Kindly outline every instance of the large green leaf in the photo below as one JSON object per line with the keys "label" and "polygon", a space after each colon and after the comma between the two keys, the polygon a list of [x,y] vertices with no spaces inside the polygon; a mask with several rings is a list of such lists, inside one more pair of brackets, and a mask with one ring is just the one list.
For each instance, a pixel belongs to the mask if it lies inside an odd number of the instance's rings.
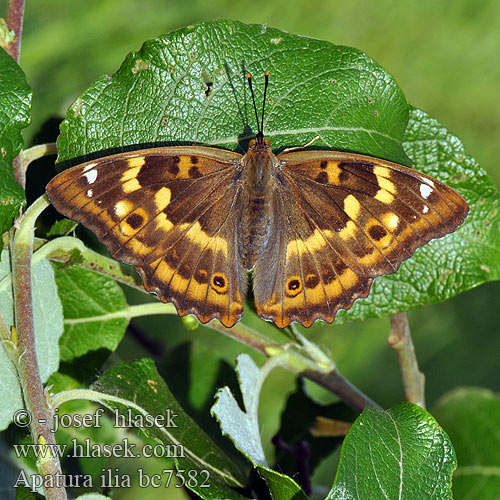
{"label": "large green leaf", "polygon": [[104,153],[154,144],[199,143],[243,151],[256,128],[245,71],[252,71],[259,107],[262,98],[264,70],[271,70],[264,129],[275,148],[302,145],[317,135],[321,137],[313,146],[355,151],[409,164],[413,161],[417,167],[458,189],[472,205],[471,213],[458,232],[427,244],[394,275],[376,280],[370,297],[357,303],[351,311],[339,313],[338,321],[377,317],[439,301],[499,276],[498,253],[498,195],[491,181],[467,154],[457,138],[424,113],[409,107],[399,87],[389,74],[366,55],[355,49],[295,35],[258,25],[247,25],[231,21],[215,21],[194,25],[146,42],[139,52],[130,54],[116,73],[99,79],[75,101],[62,125],[58,141],[59,161],[75,161]]}
{"label": "large green leaf", "polygon": [[[123,415],[128,416],[128,410],[134,418],[152,419],[157,418],[156,422],[145,420],[144,431],[157,442],[166,446],[181,446],[183,456],[178,452],[179,448],[165,448],[175,452],[179,469],[196,473],[200,479],[197,485],[189,485],[186,477],[187,486],[208,498],[212,489],[224,493],[224,498],[242,498],[227,486],[244,486],[244,480],[239,468],[224,453],[197,425],[187,414],[177,402],[165,382],[159,375],[151,359],[142,359],[130,365],[119,363],[106,371],[93,386],[94,390],[113,396],[113,401],[102,399],[102,403]],[[210,487],[204,488],[200,486],[203,470],[208,471]],[[165,420],[165,425],[160,425],[162,416]]]}
{"label": "large green leaf", "polygon": [[64,311],[64,334],[60,341],[61,357],[62,361],[70,361],[87,353],[103,348],[114,351],[124,334],[129,321],[125,314],[114,314],[125,311],[128,307],[122,290],[115,281],[99,274],[94,272],[74,267],[68,268],[56,268],[56,280]]}
{"label": "large green leaf", "polygon": [[385,500],[389,499],[412,500],[451,500],[451,475],[456,466],[456,459],[450,440],[431,415],[418,406],[408,403],[402,403],[386,411],[366,408],[363,413],[356,421],[347,435],[342,447],[340,463],[333,487],[328,496],[328,500]]}
{"label": "large green leaf", "polygon": [[[234,149],[242,139],[249,138],[257,131],[245,71],[250,71],[254,76],[258,103],[262,99],[264,71],[271,71],[264,131],[275,147],[302,145],[319,134],[322,138],[316,145],[362,151],[394,160],[407,161],[402,148],[401,141],[408,119],[407,103],[400,89],[387,72],[359,50],[292,34],[258,25],[247,25],[233,21],[217,21],[196,24],[145,43],[140,51],[129,55],[117,73],[100,78],[75,101],[62,125],[58,142],[59,162],[107,149],[144,143],[156,143],[173,141],[198,142]],[[207,82],[212,82],[211,91],[207,91]]]}
{"label": "large green leaf", "polygon": [[[32,269],[32,282],[33,308],[36,348],[41,378],[44,383],[51,374],[56,371],[59,365],[59,351],[58,342],[63,330],[63,314],[61,302],[58,295],[52,267],[48,260],[43,259],[34,263]],[[11,421],[15,411],[24,407],[17,372],[2,345],[0,349],[1,388],[2,402],[0,409],[0,429],[5,428]],[[12,288],[12,276],[10,270],[10,256],[8,251],[4,250],[1,255],[0,264],[0,310],[8,327],[14,324],[14,306]]]}
{"label": "large green leaf", "polygon": [[25,204],[25,196],[22,188],[15,179],[12,164],[13,160],[21,150],[23,143],[21,132],[30,122],[30,115],[32,92],[26,81],[26,77],[19,66],[4,50],[0,48],[0,235],[10,228],[14,218],[18,213],[21,206]]}
{"label": "large green leaf", "polygon": [[452,440],[456,451],[458,462],[458,467],[453,477],[453,494],[455,500],[489,500],[500,496],[500,435],[498,429],[500,421],[500,397],[488,390],[477,388],[457,388],[441,398],[435,407],[433,413],[440,423],[446,430]]}

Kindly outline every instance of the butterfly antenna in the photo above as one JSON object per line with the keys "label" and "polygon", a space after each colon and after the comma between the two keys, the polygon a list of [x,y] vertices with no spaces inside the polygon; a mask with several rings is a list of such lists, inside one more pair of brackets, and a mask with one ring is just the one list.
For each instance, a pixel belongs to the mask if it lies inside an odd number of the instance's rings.
{"label": "butterfly antenna", "polygon": [[258,132],[257,136],[258,135],[262,134],[262,131],[261,126],[259,122],[258,114],[256,105],[255,98],[252,85],[252,77],[250,73],[248,71],[247,76],[249,85],[253,103],[253,105],[256,117]]}
{"label": "butterfly antenna", "polygon": [[263,133],[263,123],[265,110],[266,98],[267,91],[269,80],[269,72],[267,69],[265,72],[265,82],[264,93],[262,109],[261,124],[260,132]]}

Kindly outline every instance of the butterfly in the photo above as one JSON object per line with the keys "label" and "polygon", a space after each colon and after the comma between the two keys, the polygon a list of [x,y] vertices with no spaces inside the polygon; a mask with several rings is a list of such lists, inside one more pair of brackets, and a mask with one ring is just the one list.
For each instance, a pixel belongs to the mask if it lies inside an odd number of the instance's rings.
{"label": "butterfly", "polygon": [[162,301],[173,303],[181,316],[193,313],[203,324],[215,318],[228,328],[232,326],[243,316],[243,306],[248,286],[248,271],[253,271],[253,292],[257,314],[283,328],[295,321],[309,327],[316,320],[333,321],[338,309],[349,309],[356,299],[368,296],[373,278],[392,273],[422,245],[456,230],[466,217],[469,208],[464,199],[451,188],[431,177],[396,163],[359,154],[334,151],[286,150],[276,157],[262,130],[268,80],[266,71],[262,118],[259,122],[250,73],[248,78],[258,129],[245,154],[198,145],[159,147],[117,154],[90,161],[64,171],[51,180],[46,193],[59,212],[91,229],[116,259],[134,265],[141,276],[146,290],[155,293]]}

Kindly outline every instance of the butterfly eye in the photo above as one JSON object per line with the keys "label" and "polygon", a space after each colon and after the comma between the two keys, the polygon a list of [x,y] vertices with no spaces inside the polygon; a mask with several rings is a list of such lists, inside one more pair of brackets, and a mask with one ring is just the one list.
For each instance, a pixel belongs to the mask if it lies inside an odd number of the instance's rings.
{"label": "butterfly eye", "polygon": [[212,276],[212,281],[211,279],[212,286],[216,292],[221,294],[226,293],[227,289],[227,281],[226,277],[222,274],[221,273],[217,273]]}
{"label": "butterfly eye", "polygon": [[250,140],[249,143],[248,148],[250,149],[254,149],[256,144],[256,140],[254,139]]}
{"label": "butterfly eye", "polygon": [[302,283],[301,279],[297,276],[292,276],[294,277],[289,278],[286,284],[286,292],[288,296],[293,297],[297,296],[302,290]]}

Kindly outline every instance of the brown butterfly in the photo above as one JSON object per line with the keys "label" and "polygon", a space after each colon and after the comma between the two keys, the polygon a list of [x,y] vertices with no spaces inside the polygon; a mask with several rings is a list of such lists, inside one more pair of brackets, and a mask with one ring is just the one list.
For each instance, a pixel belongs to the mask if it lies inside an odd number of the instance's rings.
{"label": "brown butterfly", "polygon": [[[339,309],[349,309],[357,298],[367,297],[374,277],[392,273],[422,245],[455,230],[463,222],[469,207],[462,197],[441,182],[404,166],[359,154],[331,151],[286,151],[275,157],[259,123],[251,81],[248,77],[259,131],[245,155],[210,147],[196,146],[161,147],[117,154],[82,164],[58,174],[47,186],[48,197],[58,211],[90,228],[118,260],[134,265],[141,275],[146,289],[157,294],[162,301],[174,303],[180,316],[193,314],[203,323],[216,318],[229,328],[242,317],[247,285],[247,271],[253,270],[253,288],[257,313],[282,328],[295,321],[309,327],[317,318],[331,323]],[[269,78],[266,72],[263,111]]]}

